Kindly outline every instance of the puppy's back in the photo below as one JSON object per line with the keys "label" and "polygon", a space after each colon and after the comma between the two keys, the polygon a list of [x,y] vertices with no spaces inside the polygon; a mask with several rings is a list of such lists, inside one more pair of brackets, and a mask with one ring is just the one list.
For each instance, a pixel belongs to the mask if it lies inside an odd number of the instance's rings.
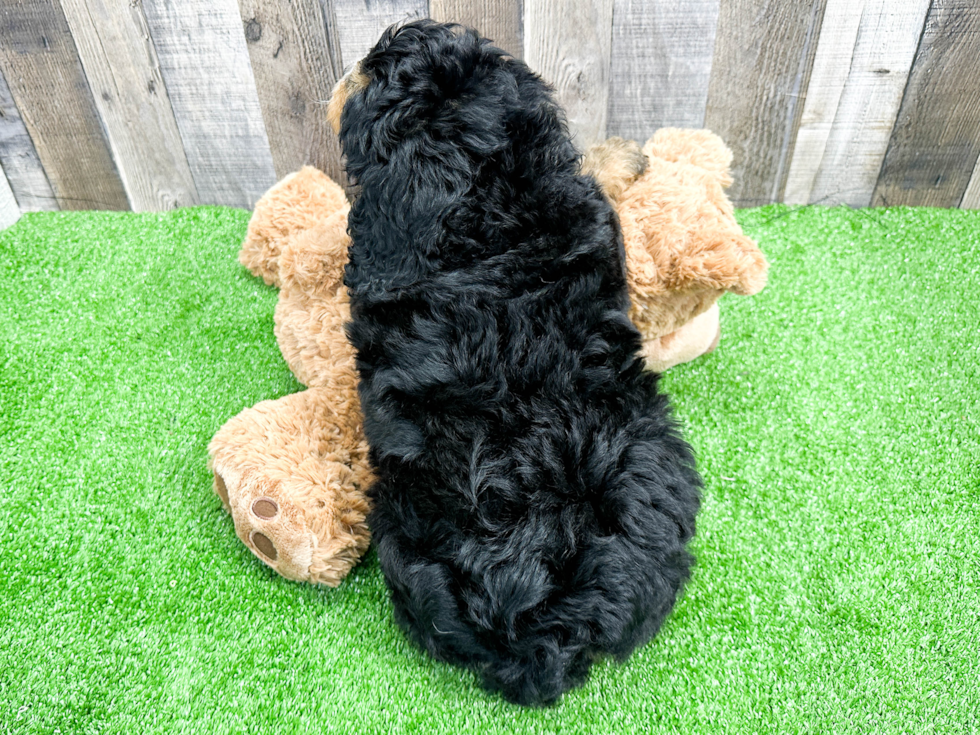
{"label": "puppy's back", "polygon": [[593,181],[576,174],[576,155],[547,87],[522,64],[482,44],[476,36],[421,22],[389,34],[357,70],[370,81],[344,106],[341,137],[353,176],[362,188],[350,215],[351,338],[357,350],[366,430],[378,476],[370,522],[398,620],[414,640],[438,658],[469,666],[510,700],[527,704],[548,703],[584,680],[593,659],[603,653],[623,657],[656,632],[688,574],[691,560],[684,546],[693,534],[699,483],[690,449],[679,436],[652,376],[642,371],[638,335],[626,316],[627,298],[617,219]]}

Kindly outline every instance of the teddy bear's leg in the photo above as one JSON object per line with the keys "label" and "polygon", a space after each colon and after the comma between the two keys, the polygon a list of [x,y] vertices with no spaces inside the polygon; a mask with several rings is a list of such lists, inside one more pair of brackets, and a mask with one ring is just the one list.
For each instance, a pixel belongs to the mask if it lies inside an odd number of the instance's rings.
{"label": "teddy bear's leg", "polygon": [[618,201],[625,189],[645,172],[648,161],[638,143],[617,137],[613,137],[592,146],[584,154],[581,166],[581,174],[594,177],[607,197],[614,203]]}
{"label": "teddy bear's leg", "polygon": [[281,286],[278,261],[282,246],[288,238],[313,227],[335,212],[347,206],[348,201],[342,188],[325,174],[309,165],[285,177],[268,190],[257,202],[248,226],[247,234],[239,255],[240,262],[269,285]]}
{"label": "teddy bear's leg", "polygon": [[215,491],[232,515],[238,537],[258,558],[286,578],[336,586],[366,551],[370,538],[365,519],[369,508],[365,492],[372,479],[357,413],[335,411],[330,392],[314,388],[276,400],[262,402],[232,418],[215,436],[209,446]]}
{"label": "teddy bear's leg", "polygon": [[648,369],[654,372],[662,372],[674,366],[694,359],[715,349],[720,342],[720,326],[719,309],[717,301],[706,311],[698,315],[670,334],[644,341],[642,352]]}

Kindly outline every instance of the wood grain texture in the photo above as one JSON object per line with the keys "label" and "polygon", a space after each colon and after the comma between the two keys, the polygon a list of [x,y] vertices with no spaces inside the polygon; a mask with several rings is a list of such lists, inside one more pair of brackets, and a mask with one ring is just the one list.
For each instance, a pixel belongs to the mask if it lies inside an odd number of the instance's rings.
{"label": "wood grain texture", "polygon": [[240,15],[235,0],[141,0],[171,102],[189,166],[201,203],[251,208],[255,202],[277,179],[248,53]]}
{"label": "wood grain texture", "polygon": [[0,231],[14,223],[19,219],[21,213],[8,181],[2,170],[0,170]]}
{"label": "wood grain texture", "polygon": [[370,50],[379,39],[383,31],[391,25],[428,16],[428,0],[334,0],[333,4],[338,26],[343,64],[345,70],[350,68]]}
{"label": "wood grain texture", "polygon": [[276,173],[278,179],[306,164],[316,166],[341,183],[345,181],[339,143],[327,120],[326,109],[333,87],[342,74],[343,67],[338,37],[329,37],[324,9],[319,0],[293,0],[289,4],[276,0],[239,0],[241,18]]}
{"label": "wood grain texture", "polygon": [[796,3],[777,0],[721,0],[717,33],[705,117],[705,126],[719,134],[732,149],[734,182],[728,194],[737,206],[755,206],[780,200],[793,154],[793,149],[825,7],[826,0],[800,0]]}
{"label": "wood grain texture", "polygon": [[933,0],[872,200],[875,205],[912,205],[950,207],[960,206],[980,155],[980,94],[977,89],[980,76],[980,5],[973,0]]}
{"label": "wood grain texture", "polygon": [[0,74],[0,165],[4,170],[11,189],[21,211],[55,211],[59,208],[52,189],[32,141],[2,74]]}
{"label": "wood grain texture", "polygon": [[0,67],[61,209],[98,209],[127,210],[129,204],[113,158],[63,11],[57,0],[5,0],[0,6]]}
{"label": "wood grain texture", "polygon": [[980,209],[980,160],[978,160],[973,172],[960,206],[964,209]]}
{"label": "wood grain texture", "polygon": [[136,211],[160,211],[199,203],[197,193],[142,9],[138,4],[121,3],[117,0],[60,0],[106,131],[108,139],[132,208]]}
{"label": "wood grain texture", "polygon": [[671,0],[615,0],[613,19],[608,134],[644,142],[660,127],[703,127],[719,10],[719,0],[691,0],[682,4]]}
{"label": "wood grain texture", "polygon": [[815,203],[864,207],[869,205],[899,108],[929,5],[929,0],[829,0],[808,89],[784,199],[789,204]]}
{"label": "wood grain texture", "polygon": [[524,57],[529,66],[555,87],[557,99],[566,111],[570,130],[580,151],[606,138],[611,54],[613,0],[567,0],[560,4],[548,0],[524,0]]}
{"label": "wood grain texture", "polygon": [[506,51],[516,58],[523,58],[522,17],[522,0],[429,0],[429,13],[433,19],[444,22],[453,22],[477,29],[482,35],[493,40],[496,46]]}

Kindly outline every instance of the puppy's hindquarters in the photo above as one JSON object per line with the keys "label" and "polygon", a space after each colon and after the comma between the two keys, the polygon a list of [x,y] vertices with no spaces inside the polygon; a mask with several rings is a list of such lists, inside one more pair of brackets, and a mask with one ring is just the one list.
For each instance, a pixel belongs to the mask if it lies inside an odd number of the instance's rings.
{"label": "puppy's hindquarters", "polygon": [[[570,479],[581,491],[570,496],[535,492],[532,485],[547,481],[546,471],[517,491],[528,499],[514,512],[518,520],[480,518],[478,512],[465,521],[448,503],[424,505],[411,496],[410,483],[381,480],[372,493],[376,503],[370,522],[398,621],[414,641],[437,658],[466,666],[478,672],[488,689],[499,691],[510,701],[527,705],[551,704],[567,690],[583,683],[596,656],[607,654],[623,659],[657,632],[687,578],[693,560],[684,547],[693,535],[700,483],[690,450],[663,415],[640,416],[613,430],[582,427],[592,447],[583,454],[579,476]],[[569,440],[567,434],[557,431],[538,437],[542,455],[556,455]],[[484,498],[486,506],[519,502],[514,498]],[[472,471],[485,477],[495,469],[477,465]],[[522,453],[535,443],[518,439]]]}

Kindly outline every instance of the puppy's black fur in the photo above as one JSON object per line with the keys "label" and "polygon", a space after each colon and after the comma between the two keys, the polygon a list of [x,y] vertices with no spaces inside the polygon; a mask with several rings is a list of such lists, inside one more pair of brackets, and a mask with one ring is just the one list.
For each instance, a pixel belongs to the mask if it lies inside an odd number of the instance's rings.
{"label": "puppy's black fur", "polygon": [[486,686],[523,705],[549,703],[585,679],[594,657],[606,653],[622,659],[656,633],[688,575],[693,560],[684,547],[694,534],[700,484],[691,450],[679,435],[654,376],[643,371],[638,334],[629,320],[621,238],[616,217],[593,179],[577,175],[578,157],[548,86],[524,65],[462,28],[422,21],[387,31],[360,65],[368,85],[348,98],[340,121],[349,174],[361,189],[348,218],[352,241],[346,276],[353,312],[348,334],[356,350],[365,427],[377,476],[369,521],[398,621],[412,639],[436,657],[475,669]]}

